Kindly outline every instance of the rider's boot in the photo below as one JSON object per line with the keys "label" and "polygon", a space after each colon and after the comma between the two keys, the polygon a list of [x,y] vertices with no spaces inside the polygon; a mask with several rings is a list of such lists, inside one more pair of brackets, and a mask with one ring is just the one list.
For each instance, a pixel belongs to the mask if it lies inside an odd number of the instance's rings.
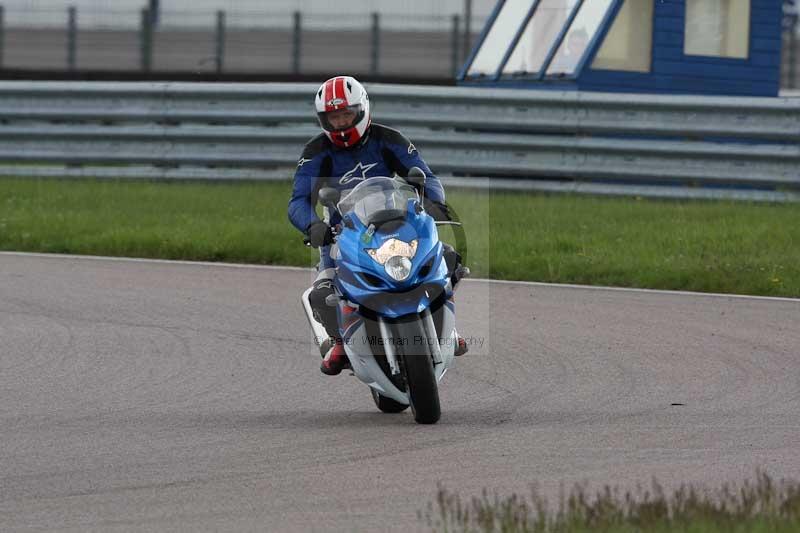
{"label": "rider's boot", "polygon": [[348,366],[348,359],[341,339],[333,339],[331,348],[329,348],[322,361],[320,367],[321,372],[327,375],[338,375],[342,370]]}
{"label": "rider's boot", "polygon": [[458,357],[462,356],[468,352],[468,345],[464,337],[456,332],[457,342],[454,352],[454,356]]}
{"label": "rider's boot", "polygon": [[[462,259],[460,254],[450,245],[444,243],[443,248],[448,270],[451,274],[451,282],[453,290],[461,280],[470,275],[470,269],[462,264]],[[454,349],[454,356],[462,356],[468,352],[468,346],[465,338],[460,335],[456,332],[457,343]],[[452,295],[450,301],[454,304]]]}
{"label": "rider's boot", "polygon": [[[468,267],[459,264],[454,270],[451,280],[454,287],[462,279],[470,275],[470,271]],[[457,342],[454,351],[454,356],[459,357],[467,353],[469,348],[465,338],[456,332]],[[451,302],[454,300],[451,296]]]}

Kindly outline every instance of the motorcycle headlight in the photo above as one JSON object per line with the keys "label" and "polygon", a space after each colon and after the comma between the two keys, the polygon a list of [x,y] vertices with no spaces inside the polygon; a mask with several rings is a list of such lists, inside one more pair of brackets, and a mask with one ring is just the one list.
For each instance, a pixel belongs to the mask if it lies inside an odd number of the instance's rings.
{"label": "motorcycle headlight", "polygon": [[389,260],[394,257],[406,258],[410,259],[414,257],[417,249],[418,239],[407,242],[397,239],[392,238],[383,243],[379,248],[373,249],[365,249],[371,258],[382,265],[386,265]]}
{"label": "motorcycle headlight", "polygon": [[384,267],[388,275],[397,281],[403,281],[409,277],[412,267],[412,261],[407,257],[399,256],[395,255],[387,260]]}

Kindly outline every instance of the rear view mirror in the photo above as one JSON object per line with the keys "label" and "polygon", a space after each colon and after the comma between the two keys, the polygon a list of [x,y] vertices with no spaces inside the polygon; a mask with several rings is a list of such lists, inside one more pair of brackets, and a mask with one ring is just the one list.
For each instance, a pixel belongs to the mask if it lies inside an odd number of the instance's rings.
{"label": "rear view mirror", "polygon": [[406,179],[407,182],[414,187],[421,193],[424,190],[426,178],[424,171],[418,167],[412,167],[408,172]]}
{"label": "rear view mirror", "polygon": [[320,189],[318,197],[320,202],[323,206],[336,210],[336,205],[339,201],[341,196],[340,191],[334,188],[330,187],[324,187]]}

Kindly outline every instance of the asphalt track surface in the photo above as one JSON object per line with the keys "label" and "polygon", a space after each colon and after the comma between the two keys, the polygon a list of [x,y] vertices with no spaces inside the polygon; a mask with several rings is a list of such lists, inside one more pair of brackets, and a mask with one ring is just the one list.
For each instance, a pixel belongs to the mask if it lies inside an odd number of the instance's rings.
{"label": "asphalt track surface", "polygon": [[800,479],[800,301],[467,281],[457,295],[461,333],[479,340],[441,384],[443,418],[436,426],[417,426],[409,413],[387,415],[376,412],[367,389],[352,376],[324,377],[297,297],[313,277],[304,270],[0,254],[0,531],[347,531],[420,529],[416,513],[435,497],[438,481],[468,497],[483,489],[526,492],[534,480],[553,496],[562,483],[648,485],[652,475],[669,487],[683,481],[710,484],[752,478],[758,467],[775,476]]}

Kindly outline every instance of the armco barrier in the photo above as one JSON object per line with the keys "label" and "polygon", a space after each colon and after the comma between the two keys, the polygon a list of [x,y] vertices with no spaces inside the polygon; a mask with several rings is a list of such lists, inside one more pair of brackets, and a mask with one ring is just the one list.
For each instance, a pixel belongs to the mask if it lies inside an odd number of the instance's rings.
{"label": "armco barrier", "polygon": [[[569,92],[375,85],[369,87],[375,120],[400,128],[410,137],[434,170],[453,184],[470,187],[496,186],[505,189],[583,192],[651,196],[785,200],[800,198],[800,99],[632,95]],[[304,143],[317,132],[312,102],[315,85],[299,84],[88,83],[0,82],[0,176],[178,179],[289,179]]]}

